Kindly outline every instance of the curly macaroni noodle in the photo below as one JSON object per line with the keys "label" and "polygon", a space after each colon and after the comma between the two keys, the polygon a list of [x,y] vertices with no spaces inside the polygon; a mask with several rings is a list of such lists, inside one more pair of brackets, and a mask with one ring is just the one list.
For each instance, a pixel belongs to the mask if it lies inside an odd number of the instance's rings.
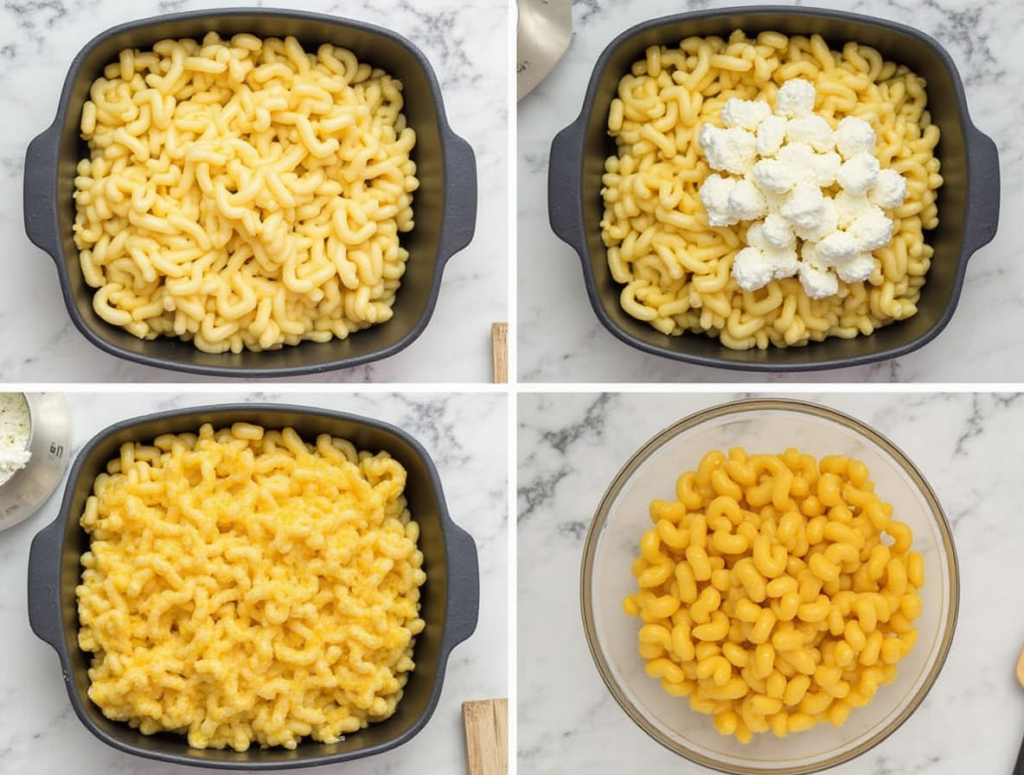
{"label": "curly macaroni noodle", "polygon": [[691,708],[712,715],[718,731],[748,743],[754,733],[770,731],[781,737],[826,721],[839,727],[853,708],[867,704],[880,686],[895,679],[898,661],[914,646],[917,634],[912,622],[921,614],[924,571],[922,555],[910,550],[913,535],[907,525],[892,519],[892,507],[877,496],[864,463],[837,455],[817,460],[792,448],[780,455],[750,455],[736,447],[726,456],[715,450],[702,458],[696,471],[683,473],[676,482],[677,501],[653,500],[649,511],[656,526],[644,533],[633,569],[640,590],[624,600],[625,613],[642,618],[638,648],[648,671],[670,695],[688,697]]}
{"label": "curly macaroni noodle", "polygon": [[350,442],[321,434],[311,447],[290,428],[278,431],[242,423],[215,432],[207,423],[195,434],[163,435],[148,445],[127,443],[98,478],[80,521],[92,541],[82,560],[82,583],[77,589],[81,649],[93,653],[89,695],[108,718],[125,721],[147,735],[166,730],[187,735],[189,746],[245,750],[251,745],[295,747],[304,735],[327,743],[393,715],[413,666],[414,637],[425,627],[418,613],[423,557],[417,546],[419,527],[410,517],[403,494],[407,471],[386,453],[358,452]]}
{"label": "curly macaroni noodle", "polygon": [[413,229],[412,192],[419,186],[410,154],[416,139],[403,114],[402,82],[356,59],[352,52],[326,44],[310,55],[294,38],[262,40],[246,33],[224,41],[211,32],[202,40],[163,40],[147,52],[126,49],[92,86],[81,117],[81,136],[89,142],[90,158],[79,161],[75,185],[76,217],[74,235],[85,280],[95,290],[93,306],[99,316],[141,338],[178,337],[209,353],[275,349],[307,340],[322,342],[389,320],[408,254],[399,242],[399,233]]}
{"label": "curly macaroni noodle", "polygon": [[[620,82],[609,112],[608,126],[619,153],[607,159],[602,192],[605,205],[602,233],[612,277],[623,286],[620,301],[626,312],[669,336],[698,331],[718,338],[725,347],[741,349],[795,346],[831,337],[853,338],[914,315],[934,250],[923,241],[923,230],[937,227],[936,189],[943,184],[934,150],[940,135],[926,108],[925,81],[904,67],[885,61],[876,50],[850,41],[841,52],[830,51],[823,39],[763,32],[753,41],[737,30],[729,39],[690,37],[674,49],[653,46]],[[697,190],[711,172],[696,141],[704,122],[720,123],[720,110],[730,97],[774,103],[781,84],[794,77],[812,81],[818,94],[815,110],[834,128],[843,117],[856,116],[870,123],[879,139],[874,152],[883,169],[894,169],[906,178],[908,194],[902,206],[890,212],[894,222],[891,244],[873,252],[877,267],[867,282],[840,283],[837,296],[811,300],[795,277],[774,281],[759,291],[743,292],[729,273],[733,258],[745,245],[746,226],[710,227]]]}

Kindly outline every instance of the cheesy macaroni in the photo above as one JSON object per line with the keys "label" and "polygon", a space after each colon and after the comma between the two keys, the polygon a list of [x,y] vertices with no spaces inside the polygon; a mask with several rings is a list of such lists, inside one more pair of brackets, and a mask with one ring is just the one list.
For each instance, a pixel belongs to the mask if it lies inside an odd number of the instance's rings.
{"label": "cheesy macaroni", "polygon": [[911,550],[913,536],[909,526],[893,519],[893,507],[879,498],[864,463],[841,456],[813,457],[790,448],[780,455],[750,454],[736,447],[727,456],[716,450],[703,456],[696,471],[683,473],[676,482],[676,501],[653,500],[649,511],[655,526],[643,534],[633,569],[639,589],[623,601],[626,614],[640,617],[639,650],[648,672],[669,694],[689,698],[690,708],[713,716],[716,729],[748,743],[754,733],[771,731],[780,738],[826,721],[841,726],[852,709],[869,703],[879,687],[895,679],[898,661],[916,644],[917,632],[912,622],[921,614],[924,566],[921,554]]}
{"label": "cheesy macaroni", "polygon": [[[837,53],[819,36],[789,36],[765,31],[752,40],[737,29],[728,39],[689,37],[676,48],[652,46],[619,83],[617,96],[611,103],[608,125],[619,152],[607,159],[602,192],[605,208],[601,232],[612,277],[623,286],[619,300],[625,311],[669,336],[701,331],[733,349],[797,346],[831,337],[853,338],[915,314],[933,253],[922,232],[937,227],[936,190],[943,184],[934,150],[940,135],[928,112],[925,81],[905,67],[884,60],[877,50],[850,41]],[[905,203],[891,212],[894,239],[885,247],[872,252],[878,265],[867,282],[839,283],[838,295],[811,300],[796,278],[775,280],[756,292],[741,291],[730,272],[734,256],[745,246],[746,226],[711,227],[697,190],[711,172],[698,147],[697,138],[705,122],[721,125],[720,111],[730,97],[774,103],[780,85],[795,77],[813,82],[817,93],[816,114],[825,118],[833,129],[847,115],[870,122],[879,140],[874,151],[882,169],[897,170],[908,183]]]}
{"label": "cheesy macaroni", "polygon": [[162,40],[149,51],[125,49],[93,84],[81,118],[81,136],[89,143],[90,157],[79,162],[74,193],[77,213],[73,231],[84,279],[95,292],[92,306],[100,317],[140,338],[178,337],[210,353],[276,349],[306,340],[325,342],[389,320],[408,256],[398,236],[413,229],[412,194],[418,186],[415,163],[409,158],[417,137],[403,114],[402,82],[356,59],[353,52],[327,44],[308,54],[293,37],[261,39],[244,33],[225,40],[210,32],[203,40]]}
{"label": "cheesy macaroni", "polygon": [[394,714],[413,665],[414,639],[426,626],[419,615],[423,556],[417,547],[419,528],[405,505],[406,470],[386,453],[358,452],[350,442],[323,434],[310,446],[293,429],[273,430],[241,423],[216,431],[207,423],[196,434],[162,435],[148,445],[126,443],[95,484],[80,521],[90,538],[90,549],[82,557],[82,582],[77,589],[80,648],[93,654],[88,695],[108,718],[127,722],[145,734],[167,731],[185,734],[191,747],[247,749],[250,745],[295,747],[303,736],[329,743]]}

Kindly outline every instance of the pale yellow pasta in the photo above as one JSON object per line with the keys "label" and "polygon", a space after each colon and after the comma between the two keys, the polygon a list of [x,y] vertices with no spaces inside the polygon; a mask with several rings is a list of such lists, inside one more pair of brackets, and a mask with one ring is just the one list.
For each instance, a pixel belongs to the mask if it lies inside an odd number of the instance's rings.
{"label": "pale yellow pasta", "polygon": [[671,695],[688,698],[691,708],[714,716],[716,729],[748,743],[753,734],[770,731],[781,737],[826,721],[839,727],[853,709],[867,704],[881,686],[895,679],[898,664],[917,640],[913,622],[921,613],[919,590],[925,581],[922,555],[910,549],[913,536],[908,525],[892,519],[892,507],[877,496],[865,464],[843,456],[812,457],[792,448],[779,455],[752,455],[736,447],[727,456],[716,450],[703,456],[696,471],[683,473],[676,482],[676,501],[652,500],[649,513],[654,524],[640,539],[640,556],[632,563],[639,590],[624,600],[625,613],[642,619],[637,642],[648,673]]}
{"label": "pale yellow pasta", "polygon": [[402,82],[358,60],[350,51],[327,44],[308,54],[293,37],[260,39],[243,33],[225,41],[212,32],[202,40],[162,40],[151,51],[125,50],[92,85],[80,122],[91,155],[78,163],[74,195],[77,213],[73,230],[84,278],[95,291],[93,307],[99,316],[141,338],[176,337],[212,353],[269,350],[306,341],[325,342],[389,320],[408,256],[398,236],[413,229],[412,194],[418,186],[415,163],[409,158],[417,137],[403,114]]}
{"label": "pale yellow pasta", "polygon": [[[606,161],[602,193],[605,207],[601,231],[613,280],[622,285],[621,303],[627,313],[666,334],[705,333],[732,349],[798,346],[832,337],[853,338],[915,314],[934,250],[924,240],[924,231],[937,227],[936,190],[943,184],[934,150],[940,135],[928,112],[924,80],[904,66],[884,61],[876,50],[850,41],[841,52],[830,51],[822,38],[762,33],[752,40],[737,29],[728,39],[688,37],[675,49],[653,46],[620,82],[609,111],[608,126],[619,150]],[[765,100],[774,106],[778,88],[791,77],[809,80],[817,87],[815,110],[834,128],[847,115],[869,121],[878,136],[875,153],[883,169],[896,169],[907,180],[907,197],[901,206],[888,213],[893,220],[893,241],[873,253],[878,266],[867,282],[840,283],[837,295],[810,300],[797,278],[777,279],[756,292],[743,292],[729,274],[734,256],[745,246],[746,224],[711,228],[697,190],[711,173],[696,140],[705,122],[720,125],[720,111],[728,99]]]}
{"label": "pale yellow pasta", "polygon": [[394,714],[412,670],[414,641],[425,625],[419,615],[423,557],[417,546],[420,526],[411,519],[404,495],[406,469],[386,453],[358,452],[350,442],[323,434],[310,446],[292,429],[266,431],[257,425],[241,423],[216,431],[207,423],[195,434],[162,435],[147,445],[126,443],[97,480],[80,521],[90,538],[90,548],[82,557],[82,582],[77,588],[80,648],[93,653],[88,694],[108,718],[129,723],[146,735],[164,731],[183,733],[192,747],[248,749],[249,745],[295,747],[303,736],[329,743]]}

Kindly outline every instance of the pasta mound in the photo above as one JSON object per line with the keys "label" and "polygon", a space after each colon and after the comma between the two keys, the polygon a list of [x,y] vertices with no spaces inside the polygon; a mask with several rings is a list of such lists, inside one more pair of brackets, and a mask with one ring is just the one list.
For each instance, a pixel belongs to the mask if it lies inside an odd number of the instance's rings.
{"label": "pasta mound", "polygon": [[73,232],[84,277],[95,292],[92,306],[100,317],[140,338],[177,337],[208,353],[269,350],[310,340],[322,343],[389,320],[408,256],[397,235],[413,229],[412,193],[418,186],[415,163],[409,158],[417,137],[403,114],[402,82],[356,59],[353,52],[326,44],[310,55],[293,37],[261,39],[243,33],[225,41],[212,32],[199,43],[193,40],[163,40],[148,51],[126,49],[92,85],[80,125],[91,154],[79,162],[74,195],[77,211]]}
{"label": "pasta mound", "polygon": [[357,452],[352,443],[323,434],[309,446],[290,427],[277,432],[242,423],[215,432],[208,423],[197,434],[161,435],[150,445],[126,443],[97,480],[80,521],[91,540],[78,590],[79,647],[93,654],[88,695],[109,719],[125,721],[147,735],[163,731],[185,734],[191,747],[248,749],[249,745],[295,747],[303,736],[329,743],[394,714],[413,667],[414,638],[425,626],[418,613],[423,557],[417,546],[419,527],[406,508],[404,467],[386,453]]}
{"label": "pasta mound", "polygon": [[[732,349],[798,346],[832,337],[854,338],[915,314],[934,250],[924,240],[924,231],[937,227],[936,190],[943,184],[934,150],[940,135],[928,112],[924,80],[904,66],[885,61],[876,50],[851,41],[835,53],[819,35],[790,37],[767,31],[750,40],[738,29],[728,39],[689,37],[675,49],[653,46],[621,81],[609,112],[609,133],[616,139],[617,155],[607,158],[602,191],[605,207],[601,233],[613,279],[624,286],[619,297],[625,312],[666,334],[705,333]],[[729,273],[735,256],[745,245],[746,226],[710,227],[697,190],[711,172],[696,143],[703,123],[720,124],[720,111],[730,97],[774,103],[779,87],[793,77],[809,80],[817,90],[816,112],[834,128],[847,115],[870,122],[879,139],[874,152],[882,169],[894,169],[906,178],[908,194],[903,204],[891,212],[894,239],[885,247],[872,252],[877,266],[867,282],[839,283],[838,294],[818,300],[810,299],[796,278],[776,279],[759,291],[743,292]]]}
{"label": "pasta mound", "polygon": [[780,738],[825,723],[842,726],[852,709],[868,704],[880,687],[895,680],[899,662],[917,644],[914,621],[922,613],[923,555],[911,550],[913,535],[909,526],[892,518],[894,509],[876,494],[866,464],[838,454],[817,459],[792,448],[779,455],[750,453],[737,448],[704,454],[696,470],[683,473],[676,482],[676,501],[653,500],[649,508],[654,526],[644,533],[632,568],[639,590],[624,600],[624,612],[643,621],[637,637],[646,672],[674,697],[688,697],[690,708],[713,716],[716,730],[747,744],[755,734],[770,731]]}

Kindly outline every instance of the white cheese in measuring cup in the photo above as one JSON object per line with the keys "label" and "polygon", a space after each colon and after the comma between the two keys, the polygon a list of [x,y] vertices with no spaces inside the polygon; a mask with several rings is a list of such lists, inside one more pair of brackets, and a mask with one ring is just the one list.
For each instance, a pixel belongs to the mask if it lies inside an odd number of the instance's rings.
{"label": "white cheese in measuring cup", "polygon": [[31,456],[28,447],[30,436],[30,417],[27,402],[22,393],[0,393],[0,485],[4,484],[19,470],[26,466]]}

